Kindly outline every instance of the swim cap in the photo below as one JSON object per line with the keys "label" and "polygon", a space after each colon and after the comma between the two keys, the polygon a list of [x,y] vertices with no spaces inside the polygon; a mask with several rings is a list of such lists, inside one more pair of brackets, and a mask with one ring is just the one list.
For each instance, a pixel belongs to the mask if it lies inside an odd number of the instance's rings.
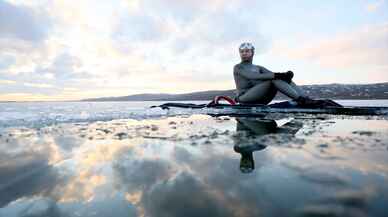
{"label": "swim cap", "polygon": [[240,50],[248,49],[253,51],[256,49],[254,47],[251,43],[245,42],[241,44],[239,48],[239,50]]}

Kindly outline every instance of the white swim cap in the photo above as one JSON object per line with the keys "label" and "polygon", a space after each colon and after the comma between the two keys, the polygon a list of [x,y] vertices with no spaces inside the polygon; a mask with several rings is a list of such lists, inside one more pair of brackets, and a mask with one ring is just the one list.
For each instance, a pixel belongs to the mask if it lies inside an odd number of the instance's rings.
{"label": "white swim cap", "polygon": [[246,49],[254,51],[255,50],[254,46],[250,43],[249,42],[245,42],[241,44],[239,48],[239,50],[243,50]]}

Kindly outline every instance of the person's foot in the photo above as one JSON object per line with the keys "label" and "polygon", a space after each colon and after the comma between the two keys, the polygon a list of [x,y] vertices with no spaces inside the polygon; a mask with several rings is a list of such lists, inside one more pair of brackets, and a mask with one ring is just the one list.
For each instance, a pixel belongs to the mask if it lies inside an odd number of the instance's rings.
{"label": "person's foot", "polygon": [[341,107],[343,106],[331,100],[315,100],[308,97],[304,97],[302,96],[294,100],[297,102],[298,106],[306,108],[316,108],[335,107]]}
{"label": "person's foot", "polygon": [[302,96],[301,96],[295,100],[297,102],[298,106],[305,107],[315,107],[320,106],[320,102],[319,100],[315,100],[308,97]]}

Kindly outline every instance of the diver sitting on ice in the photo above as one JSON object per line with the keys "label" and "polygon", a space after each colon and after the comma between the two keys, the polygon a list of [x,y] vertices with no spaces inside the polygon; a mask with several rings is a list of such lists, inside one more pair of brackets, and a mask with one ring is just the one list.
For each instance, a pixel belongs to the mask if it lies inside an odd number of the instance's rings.
{"label": "diver sitting on ice", "polygon": [[254,53],[254,48],[252,44],[248,43],[242,43],[239,48],[239,52],[242,62],[234,66],[233,73],[237,91],[237,95],[234,100],[227,96],[215,96],[211,102],[207,104],[176,103],[166,103],[162,105],[153,107],[160,107],[164,109],[167,109],[171,107],[192,108],[199,108],[212,107],[220,105],[226,105],[218,103],[221,100],[225,100],[232,106],[239,108],[236,102],[243,105],[250,104],[249,106],[256,107],[254,106],[261,107],[270,103],[275,97],[278,92],[282,93],[293,100],[271,104],[268,106],[271,108],[314,108],[337,107],[342,107],[341,105],[329,99],[317,100],[309,98],[292,80],[294,75],[292,71],[282,72],[273,72],[261,66],[252,64]]}
{"label": "diver sitting on ice", "polygon": [[239,48],[239,51],[241,59],[241,63],[235,65],[233,71],[237,92],[236,100],[241,104],[268,104],[273,100],[278,91],[294,100],[297,104],[302,106],[307,105],[307,106],[316,104],[317,101],[309,98],[303,92],[292,80],[294,75],[292,71],[282,73],[276,72],[275,73],[261,66],[252,64],[254,53],[254,46],[250,43],[242,43]]}

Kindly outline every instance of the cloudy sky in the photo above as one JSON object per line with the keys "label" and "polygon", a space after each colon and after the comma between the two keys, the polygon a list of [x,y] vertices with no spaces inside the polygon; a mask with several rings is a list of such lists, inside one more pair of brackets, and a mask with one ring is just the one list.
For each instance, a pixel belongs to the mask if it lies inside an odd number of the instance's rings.
{"label": "cloudy sky", "polygon": [[296,83],[303,84],[341,83],[371,83],[388,81],[388,0],[344,0],[338,1],[284,0],[280,1],[260,0],[209,0],[205,1],[191,0],[117,0],[103,1],[81,0],[0,0],[0,100],[61,100],[108,96],[119,96],[140,93],[181,93],[194,91],[232,89],[234,85],[232,71],[233,65],[239,62],[238,47],[241,42],[248,41],[254,43],[256,50],[254,63],[275,71],[294,70]]}

